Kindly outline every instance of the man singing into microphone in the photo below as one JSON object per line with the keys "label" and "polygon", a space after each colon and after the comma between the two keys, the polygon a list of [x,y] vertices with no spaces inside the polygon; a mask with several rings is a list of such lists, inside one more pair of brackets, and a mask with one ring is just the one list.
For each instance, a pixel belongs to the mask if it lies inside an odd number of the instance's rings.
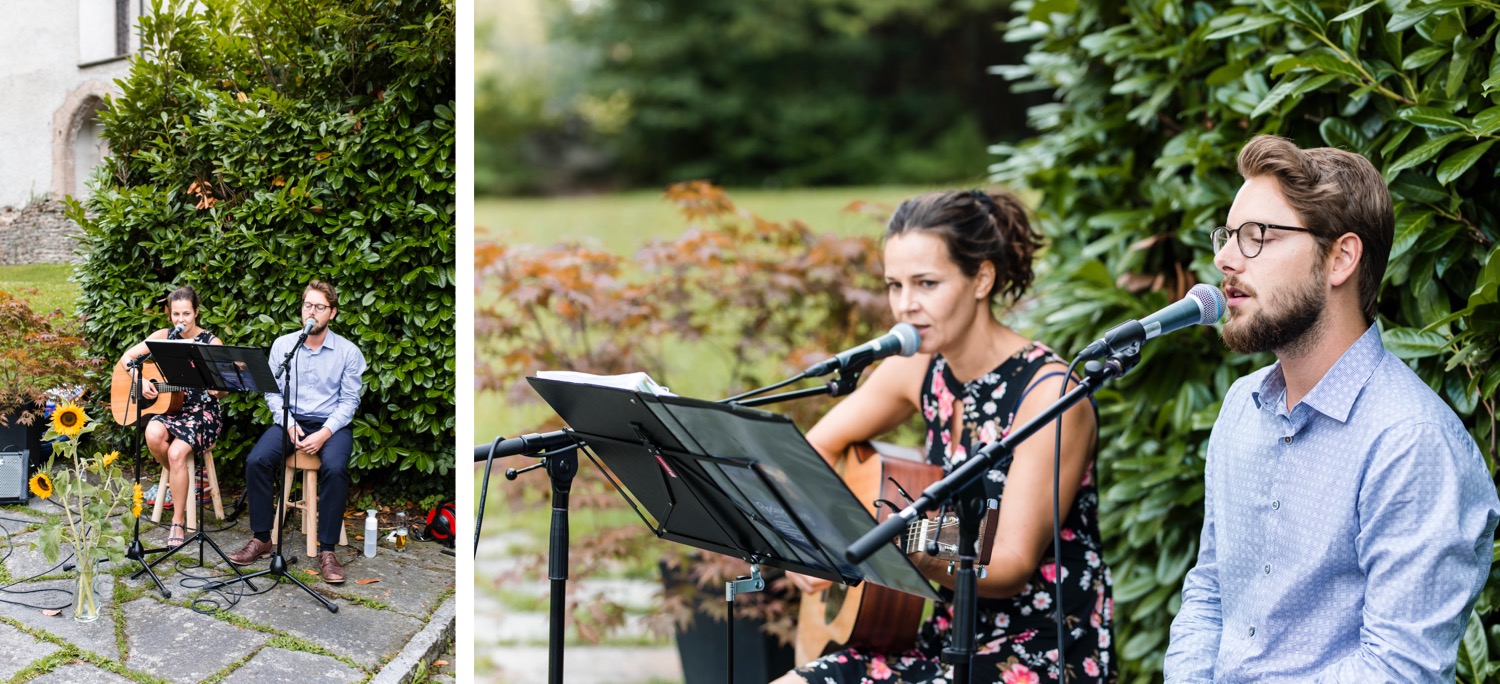
{"label": "man singing into microphone", "polygon": [[1500,503],[1483,458],[1458,418],[1400,359],[1384,349],[1376,321],[1378,293],[1393,239],[1393,206],[1383,179],[1368,159],[1333,148],[1301,149],[1282,138],[1261,135],[1248,143],[1238,158],[1244,182],[1230,209],[1227,225],[1214,230],[1215,265],[1222,271],[1229,312],[1222,334],[1227,347],[1241,353],[1272,351],[1278,362],[1237,381],[1228,392],[1208,443],[1204,525],[1196,566],[1187,574],[1165,661],[1166,682],[1453,682],[1458,642],[1489,571]]}
{"label": "man singing into microphone", "polygon": [[[303,291],[301,310],[306,336],[286,373],[281,376],[282,388],[291,388],[291,395],[268,393],[265,398],[276,425],[267,428],[247,458],[245,475],[253,538],[228,558],[235,564],[246,565],[268,556],[272,548],[270,537],[274,516],[273,487],[280,479],[284,440],[289,437],[293,449],[318,455],[321,461],[318,483],[318,562],[323,579],[331,584],[345,582],[345,574],[333,551],[340,535],[350,482],[347,467],[352,450],[352,430],[350,423],[358,407],[366,361],[356,345],[328,328],[337,313],[338,293],[332,285],[314,279]],[[277,370],[296,346],[304,331],[281,335],[271,346],[270,363]],[[284,400],[289,400],[292,420],[283,433],[281,424]]]}

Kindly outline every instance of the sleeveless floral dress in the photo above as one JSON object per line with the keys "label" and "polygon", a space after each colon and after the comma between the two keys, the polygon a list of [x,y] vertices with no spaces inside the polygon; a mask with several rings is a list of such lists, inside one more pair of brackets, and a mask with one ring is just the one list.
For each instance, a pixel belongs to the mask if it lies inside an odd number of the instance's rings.
{"label": "sleeveless floral dress", "polygon": [[[947,471],[962,463],[970,451],[1008,435],[1022,398],[1043,364],[1062,361],[1045,346],[1033,342],[985,375],[965,384],[956,380],[942,355],[933,357],[920,398],[925,425],[928,460]],[[1113,647],[1111,575],[1103,561],[1097,518],[1098,494],[1092,462],[1061,526],[1064,615],[1068,630],[1065,663],[1068,682],[1115,682],[1119,676]],[[978,600],[976,651],[970,670],[973,681],[1024,684],[1059,681],[1053,585],[1057,570],[1054,551],[1049,545],[1038,568],[1020,594],[1010,598]],[[939,659],[953,627],[952,591],[940,589],[942,600],[921,627],[915,649],[897,654],[850,649],[830,654],[796,670],[803,677],[814,684],[871,683],[951,683],[953,668]],[[988,498],[1001,500],[1009,468],[991,471],[985,486]],[[952,435],[955,406],[961,403],[961,431],[956,444]]]}
{"label": "sleeveless floral dress", "polygon": [[[174,439],[185,441],[191,446],[195,454],[201,454],[211,449],[217,441],[223,424],[222,413],[219,400],[205,389],[189,389],[184,391],[183,407],[179,413],[152,416],[151,421],[162,423]],[[215,335],[205,330],[193,338],[194,343],[209,344]]]}

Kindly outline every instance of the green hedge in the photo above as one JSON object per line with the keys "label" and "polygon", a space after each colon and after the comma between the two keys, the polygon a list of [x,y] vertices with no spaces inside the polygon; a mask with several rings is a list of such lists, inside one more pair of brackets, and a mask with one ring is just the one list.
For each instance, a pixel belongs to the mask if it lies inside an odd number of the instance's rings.
{"label": "green hedge", "polygon": [[[1377,1],[1369,2],[1036,0],[1016,3],[1021,15],[1007,25],[1007,40],[1033,42],[1024,64],[993,68],[1022,89],[1055,91],[1058,100],[1028,112],[1040,134],[1022,145],[998,145],[994,179],[1037,191],[1039,222],[1052,241],[1036,307],[1025,315],[1037,334],[1062,349],[1077,350],[1109,325],[1167,304],[1197,281],[1220,282],[1211,260],[1208,230],[1223,221],[1240,181],[1234,165],[1238,149],[1252,136],[1266,132],[1287,136],[1303,146],[1334,146],[1367,155],[1389,180],[1397,216],[1395,245],[1379,303],[1386,346],[1404,359],[1461,415],[1495,471],[1495,389],[1500,382],[1500,319],[1496,163],[1500,124],[1500,54],[1495,47],[1500,11],[1493,3]],[[1202,515],[1202,475],[1207,434],[1231,381],[1273,360],[1232,354],[1207,329],[1179,333],[1146,347],[1141,367],[1103,394],[1102,514],[1116,586],[1118,645],[1128,682],[1159,678],[1169,622],[1179,606],[1180,583],[1196,554]],[[1492,681],[1489,644],[1500,643],[1499,578],[1493,574],[1460,654],[1459,679]]]}
{"label": "green hedge", "polygon": [[[112,362],[122,350],[163,325],[164,295],[175,286],[192,285],[203,298],[202,324],[230,343],[268,348],[274,338],[297,328],[302,287],[314,277],[337,285],[342,306],[332,327],[361,347],[369,363],[361,409],[355,420],[355,480],[373,482],[403,474],[438,475],[402,479],[401,494],[451,494],[455,416],[454,12],[451,0],[265,0],[166,4],[157,1],[141,22],[141,49],[102,116],[111,153],[92,180],[94,193],[85,206],[73,201],[69,214],[83,227],[80,308],[92,346]],[[228,400],[225,431],[216,450],[221,459],[242,457],[270,417],[259,395],[237,395]]]}

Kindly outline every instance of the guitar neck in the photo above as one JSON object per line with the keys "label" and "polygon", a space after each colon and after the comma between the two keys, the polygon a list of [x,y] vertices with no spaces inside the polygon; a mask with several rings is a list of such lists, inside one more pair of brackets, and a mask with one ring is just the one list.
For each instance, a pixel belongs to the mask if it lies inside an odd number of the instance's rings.
{"label": "guitar neck", "polygon": [[[920,551],[925,552],[930,542],[936,544],[936,557],[946,560],[957,560],[959,555],[959,522],[956,516],[944,516],[939,519],[921,519],[911,522],[907,528],[903,548],[909,553]],[[979,559],[987,561],[989,554],[989,543],[993,540],[986,533],[997,511],[990,509],[981,518],[978,534],[980,545]]]}

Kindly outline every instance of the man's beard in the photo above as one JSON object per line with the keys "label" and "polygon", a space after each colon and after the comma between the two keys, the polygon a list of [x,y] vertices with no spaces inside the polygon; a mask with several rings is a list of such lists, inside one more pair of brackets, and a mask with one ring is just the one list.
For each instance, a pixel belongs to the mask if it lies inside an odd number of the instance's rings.
{"label": "man's beard", "polygon": [[[1256,295],[1261,304],[1261,311],[1253,317],[1238,315],[1223,326],[1221,336],[1228,348],[1238,353],[1274,352],[1294,356],[1298,355],[1313,343],[1321,326],[1321,315],[1326,305],[1327,294],[1318,278],[1311,277],[1268,300]],[[1284,303],[1276,312],[1269,304]],[[1226,280],[1226,286],[1234,283]]]}

